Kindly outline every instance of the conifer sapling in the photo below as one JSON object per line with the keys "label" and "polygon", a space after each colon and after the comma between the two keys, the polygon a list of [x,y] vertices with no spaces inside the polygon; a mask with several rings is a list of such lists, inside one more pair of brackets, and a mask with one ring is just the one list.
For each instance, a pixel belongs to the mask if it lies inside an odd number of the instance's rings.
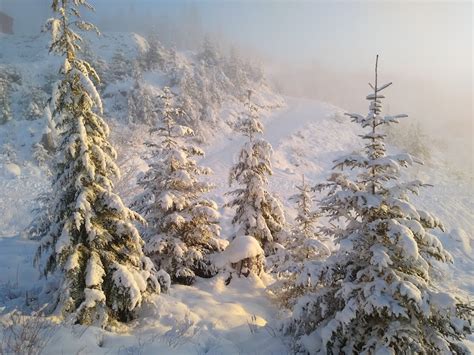
{"label": "conifer sapling", "polygon": [[158,267],[167,271],[175,283],[192,284],[196,276],[207,277],[214,275],[216,271],[209,258],[210,253],[222,250],[224,245],[220,238],[219,215],[215,202],[202,196],[211,190],[212,185],[198,177],[210,174],[211,170],[198,165],[195,159],[204,155],[201,149],[186,142],[193,134],[192,128],[177,124],[176,119],[185,113],[175,104],[173,95],[168,87],[161,96],[162,103],[157,126],[152,132],[160,138],[157,142],[147,143],[153,150],[153,158],[146,173],[138,180],[144,191],[137,199],[135,204],[148,220],[149,227],[146,232],[146,251]]}

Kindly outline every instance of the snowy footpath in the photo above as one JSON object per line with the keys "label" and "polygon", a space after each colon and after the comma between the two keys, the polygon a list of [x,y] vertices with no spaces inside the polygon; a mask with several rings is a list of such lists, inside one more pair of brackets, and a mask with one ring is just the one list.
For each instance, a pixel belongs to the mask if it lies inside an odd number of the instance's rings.
{"label": "snowy footpath", "polygon": [[[143,307],[137,320],[128,326],[113,333],[96,328],[70,325],[53,325],[43,354],[287,354],[290,341],[277,334],[278,320],[285,314],[273,304],[266,288],[271,279],[233,279],[229,286],[224,285],[224,277],[219,276],[209,280],[199,279],[194,286],[173,286],[169,293],[157,296]],[[34,121],[19,121],[0,126],[0,141],[8,141],[16,155],[16,168],[0,161],[0,310],[4,315],[16,308],[26,311],[32,308],[28,299],[44,285],[32,264],[36,243],[27,239],[22,232],[31,220],[36,197],[47,189],[48,179],[43,170],[37,167],[31,156],[31,142],[36,141],[42,129]],[[287,198],[295,192],[294,187],[300,180],[303,173],[311,183],[321,182],[328,174],[335,157],[361,148],[358,128],[337,108],[328,104],[303,99],[287,98],[287,105],[262,120],[266,127],[265,137],[274,147],[274,174],[270,181],[271,190],[279,195],[287,208],[289,222],[294,216]],[[443,288],[459,287],[461,292],[472,299],[474,295],[474,261],[472,253],[474,230],[474,202],[472,177],[453,172],[442,162],[437,160],[413,171],[413,176],[434,184],[413,201],[436,214],[446,225],[446,232],[439,234],[447,249],[453,254],[454,264],[439,269],[438,279]],[[114,142],[118,149],[123,177],[116,185],[128,203],[137,191],[135,176],[147,166],[140,157],[144,151],[143,141],[149,137],[143,127],[131,127],[114,122],[110,124]],[[211,180],[216,186],[210,195],[222,206],[226,201],[225,192],[230,191],[227,182],[229,170],[244,140],[235,134],[219,137],[204,147],[206,155],[200,163],[213,169]],[[232,211],[221,207],[223,236],[228,238],[232,233],[230,222]]]}

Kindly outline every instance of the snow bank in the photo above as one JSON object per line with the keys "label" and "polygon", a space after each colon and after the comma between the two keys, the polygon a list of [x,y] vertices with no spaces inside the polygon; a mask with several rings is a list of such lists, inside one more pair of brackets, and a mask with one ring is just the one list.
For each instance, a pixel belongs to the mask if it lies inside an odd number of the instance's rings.
{"label": "snow bank", "polygon": [[216,256],[215,262],[218,267],[223,267],[228,264],[235,263],[247,258],[251,258],[255,257],[259,255],[264,255],[264,252],[259,243],[254,237],[250,236],[237,236],[222,253]]}
{"label": "snow bank", "polygon": [[15,179],[13,178],[18,178],[21,174],[21,169],[17,164],[11,163],[7,163],[9,164],[5,164],[4,169],[4,174],[6,178]]}
{"label": "snow bank", "polygon": [[470,237],[468,235],[462,228],[455,228],[451,231],[450,235],[454,240],[460,243],[461,248],[465,253],[469,255],[472,253],[472,249]]}

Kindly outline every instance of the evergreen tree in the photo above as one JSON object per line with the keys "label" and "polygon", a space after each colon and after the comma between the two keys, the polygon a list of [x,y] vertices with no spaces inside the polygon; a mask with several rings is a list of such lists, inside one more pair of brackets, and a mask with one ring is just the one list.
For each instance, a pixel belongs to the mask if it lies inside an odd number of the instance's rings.
{"label": "evergreen tree", "polygon": [[277,256],[284,260],[273,263],[278,267],[274,270],[276,273],[277,281],[269,287],[277,296],[277,301],[286,307],[290,307],[294,305],[295,300],[304,293],[307,292],[309,287],[306,272],[307,263],[320,262],[329,256],[331,252],[327,245],[327,240],[316,232],[316,227],[319,215],[317,212],[312,209],[313,199],[311,186],[306,182],[303,174],[301,185],[295,187],[299,191],[289,199],[296,204],[297,212],[293,229],[284,243],[285,249],[280,252],[284,255]]}
{"label": "evergreen tree", "polygon": [[40,88],[35,87],[31,87],[28,91],[27,95],[25,95],[24,105],[25,109],[23,114],[26,119],[30,120],[34,120],[40,118],[42,118],[44,114],[44,110],[47,104],[48,95]]}
{"label": "evergreen tree", "polygon": [[211,67],[215,67],[219,65],[220,61],[220,55],[215,45],[212,41],[209,36],[206,35],[203,42],[202,48],[199,54],[198,53],[198,57],[206,66]]}
{"label": "evergreen tree", "polygon": [[0,124],[3,124],[12,119],[11,103],[10,92],[10,86],[7,80],[1,76],[0,77]]}
{"label": "evergreen tree", "polygon": [[138,214],[125,207],[120,197],[114,193],[111,179],[119,175],[119,170],[114,161],[116,154],[108,139],[109,129],[101,116],[102,103],[94,83],[100,80],[89,63],[78,58],[81,38],[73,29],[73,25],[80,30],[96,30],[95,26],[82,20],[79,15],[80,7],[93,8],[84,0],[53,0],[52,7],[57,16],[48,21],[53,36],[50,51],[65,57],[61,71],[61,80],[57,83],[53,92],[52,102],[55,122],[61,133],[55,167],[55,176],[52,190],[56,193],[50,197],[47,213],[38,220],[37,231],[41,239],[36,260],[41,263],[44,275],[55,274],[59,282],[55,305],[57,314],[65,316],[70,314],[75,322],[83,324],[96,324],[104,326],[115,320],[126,321],[131,319],[147,294],[160,291],[159,274],[142,250],[143,242],[133,223],[144,221]]}
{"label": "evergreen tree", "polygon": [[230,170],[229,185],[237,184],[241,186],[228,194],[235,197],[226,205],[237,209],[232,223],[238,227],[237,235],[251,235],[261,243],[266,255],[272,254],[274,245],[278,238],[278,234],[284,229],[285,217],[280,201],[267,190],[268,176],[272,174],[271,160],[272,148],[268,142],[259,137],[263,132],[263,126],[259,119],[258,108],[250,100],[250,92],[249,90],[248,112],[242,115],[235,129],[248,138],[239,155],[238,161]]}
{"label": "evergreen tree", "polygon": [[124,79],[129,76],[131,64],[133,64],[126,57],[122,49],[115,52],[112,58],[111,63],[109,69],[109,73],[108,78],[110,83],[120,81]]}
{"label": "evergreen tree", "polygon": [[155,107],[155,100],[156,98],[151,89],[143,83],[143,77],[137,63],[135,63],[133,75],[134,79],[134,85],[132,90],[128,94],[127,102],[128,106],[128,121],[132,123],[143,123],[151,125],[155,122],[156,118]]}
{"label": "evergreen tree", "polygon": [[232,47],[229,58],[226,64],[225,72],[230,81],[234,87],[234,96],[244,96],[248,85],[248,79],[246,74],[244,70],[244,65],[236,49]]}
{"label": "evergreen tree", "polygon": [[177,124],[177,119],[185,113],[175,105],[171,91],[166,87],[161,97],[162,101],[159,124],[154,131],[161,138],[158,143],[148,143],[153,149],[153,160],[148,171],[139,180],[139,184],[145,190],[135,203],[150,223],[146,235],[146,251],[158,267],[167,271],[175,283],[190,284],[194,282],[195,276],[210,277],[216,272],[209,258],[209,254],[224,249],[220,238],[219,215],[215,201],[201,197],[213,187],[209,183],[200,180],[199,176],[211,174],[210,169],[200,167],[193,158],[203,156],[203,151],[197,147],[185,144],[185,140],[194,134],[189,127]]}
{"label": "evergreen tree", "polygon": [[143,66],[145,70],[153,70],[157,69],[164,70],[167,59],[166,52],[159,40],[157,34],[153,33],[147,38],[149,46],[146,52],[144,53],[142,63],[143,61]]}
{"label": "evergreen tree", "polygon": [[290,198],[297,205],[297,215],[295,219],[295,224],[289,239],[286,243],[287,250],[290,250],[292,260],[295,265],[297,270],[301,271],[304,262],[309,259],[315,260],[319,260],[329,256],[330,251],[327,245],[327,238],[317,233],[316,226],[319,216],[318,212],[312,209],[312,203],[313,199],[310,185],[305,180],[303,175],[301,186],[295,186],[299,192]]}
{"label": "evergreen tree", "polygon": [[345,354],[463,354],[470,353],[461,340],[471,331],[473,309],[447,293],[437,290],[430,276],[433,260],[448,262],[451,258],[438,239],[429,230],[433,228],[443,228],[441,222],[429,213],[416,209],[408,200],[409,193],[416,193],[424,185],[419,181],[404,183],[397,182],[400,170],[414,161],[409,154],[387,155],[384,141],[385,135],[378,130],[383,126],[395,123],[407,115],[381,116],[383,92],[390,84],[378,86],[376,63],[374,91],[366,97],[370,102],[368,115],[349,114],[353,121],[370,130],[361,137],[366,143],[364,152],[351,154],[335,161],[335,169],[350,168],[361,172],[354,178],[342,172],[334,172],[326,184],[318,185],[317,189],[329,189],[327,195],[321,202],[322,211],[334,222],[346,222],[324,230],[339,243],[340,249],[323,264],[315,264],[308,270],[313,288],[298,301],[286,330],[294,334],[297,340],[297,351],[312,353]]}

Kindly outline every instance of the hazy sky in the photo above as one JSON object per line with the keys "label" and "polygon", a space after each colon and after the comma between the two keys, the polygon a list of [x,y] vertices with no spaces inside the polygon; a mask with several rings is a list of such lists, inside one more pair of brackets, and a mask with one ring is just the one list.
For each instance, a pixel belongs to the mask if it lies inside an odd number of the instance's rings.
{"label": "hazy sky", "polygon": [[[184,8],[190,4],[197,10],[204,30],[210,32],[218,32],[237,42],[257,48],[265,55],[293,63],[309,61],[316,59],[322,64],[338,65],[355,70],[365,70],[373,61],[374,54],[378,53],[383,57],[387,71],[409,72],[415,75],[453,79],[470,82],[472,78],[472,35],[473,7],[471,1],[454,2],[420,1],[345,1],[245,0],[238,1],[214,0],[201,1],[177,0],[90,0],[97,7],[97,15],[100,19],[117,16],[117,30],[134,22],[151,22],[160,16],[178,20]],[[0,0],[0,7],[15,17],[15,31],[20,32],[35,32],[48,15],[49,0]]]}
{"label": "hazy sky", "polygon": [[[381,54],[381,78],[395,82],[390,94],[391,110],[402,110],[423,121],[426,126],[434,125],[433,133],[450,132],[463,141],[462,149],[473,159],[473,137],[473,5],[471,1],[391,1],[350,1],[246,0],[237,1],[133,0],[89,0],[98,9],[94,18],[104,30],[141,31],[147,25],[163,19],[190,32],[194,31],[189,26],[190,15],[202,31],[213,33],[252,51],[256,51],[266,59],[270,71],[292,94],[305,95],[330,101],[347,109],[363,109],[365,103],[362,96],[367,90],[367,83],[372,77],[375,53]],[[15,32],[36,32],[48,14],[49,0],[0,0],[0,8],[15,17]]]}

